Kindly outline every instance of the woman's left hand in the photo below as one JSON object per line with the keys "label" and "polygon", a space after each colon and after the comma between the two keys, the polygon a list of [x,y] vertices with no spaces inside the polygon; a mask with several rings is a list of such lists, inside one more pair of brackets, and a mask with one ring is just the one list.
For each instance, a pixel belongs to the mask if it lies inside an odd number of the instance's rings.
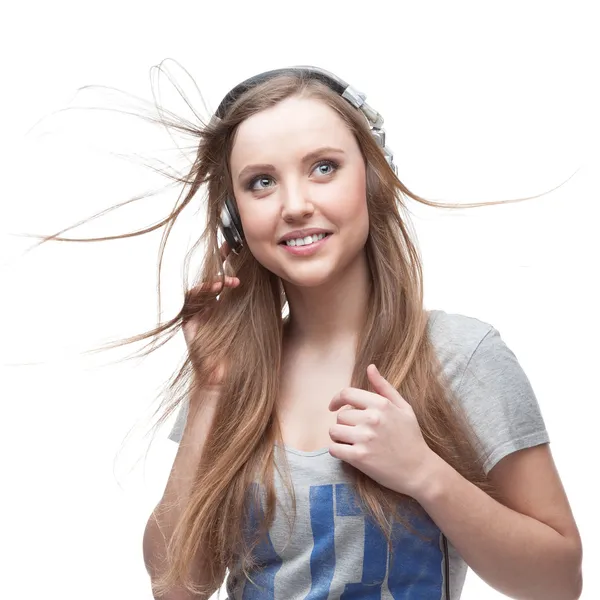
{"label": "woman's left hand", "polygon": [[328,408],[333,413],[348,404],[352,409],[338,411],[337,423],[331,427],[329,432],[332,442],[329,448],[330,454],[354,466],[382,485],[400,493],[415,497],[418,493],[419,487],[426,480],[428,470],[439,457],[426,444],[412,408],[372,364],[367,369],[367,375],[376,393],[356,388],[346,388],[334,396]]}

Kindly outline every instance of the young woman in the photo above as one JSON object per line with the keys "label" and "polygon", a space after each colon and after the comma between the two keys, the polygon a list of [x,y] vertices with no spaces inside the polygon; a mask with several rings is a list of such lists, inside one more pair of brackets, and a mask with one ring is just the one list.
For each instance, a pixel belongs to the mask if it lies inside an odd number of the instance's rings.
{"label": "young woman", "polygon": [[[144,537],[144,556],[156,598],[207,598],[225,582],[229,599],[459,599],[468,566],[492,587],[512,598],[572,600],[581,595],[581,540],[549,448],[549,438],[535,395],[518,361],[492,326],[467,316],[424,310],[421,267],[404,204],[407,197],[433,205],[408,190],[396,176],[391,152],[385,147],[381,118],[355,90],[331,74],[315,68],[294,68],[265,73],[239,85],[226,96],[209,125],[194,132],[199,138],[197,157],[188,178],[188,203],[202,184],[207,186],[207,253],[200,284],[188,294],[182,311],[168,326],[183,324],[194,380],[169,437],[180,445],[163,497],[150,518]],[[228,240],[220,244],[219,228]]]}

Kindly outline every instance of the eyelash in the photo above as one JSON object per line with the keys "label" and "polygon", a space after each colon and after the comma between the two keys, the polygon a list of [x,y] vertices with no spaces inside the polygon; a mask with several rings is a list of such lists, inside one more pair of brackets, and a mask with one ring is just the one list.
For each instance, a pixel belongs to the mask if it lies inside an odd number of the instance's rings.
{"label": "eyelash", "polygon": [[[318,168],[324,165],[330,166],[333,171],[324,175],[325,176],[333,174],[339,167],[339,164],[335,161],[329,159],[325,159],[320,161],[314,166],[313,171]],[[252,191],[260,191],[253,188],[255,184],[262,179],[272,179],[272,177],[265,174],[255,176],[249,181],[246,186],[247,190]],[[266,188],[259,188],[262,189],[268,189]]]}

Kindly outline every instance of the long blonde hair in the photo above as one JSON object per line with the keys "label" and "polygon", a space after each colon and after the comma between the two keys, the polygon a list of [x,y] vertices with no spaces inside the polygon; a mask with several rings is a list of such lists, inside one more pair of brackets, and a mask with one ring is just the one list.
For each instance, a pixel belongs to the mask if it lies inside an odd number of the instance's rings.
{"label": "long blonde hair", "polygon": [[[210,281],[234,273],[243,283],[237,288],[225,288],[207,320],[200,324],[187,360],[170,382],[170,391],[189,389],[191,378],[200,388],[206,385],[215,365],[225,361],[226,367],[221,396],[189,499],[167,547],[167,569],[152,589],[160,596],[179,582],[206,599],[222,584],[227,569],[239,558],[247,574],[253,566],[253,548],[267,532],[275,517],[274,461],[275,443],[282,443],[277,412],[286,299],[280,279],[261,265],[245,246],[238,255],[231,255],[225,269],[219,251],[219,216],[226,196],[234,197],[228,163],[237,127],[247,118],[294,95],[319,99],[335,110],[355,136],[365,161],[367,173],[367,198],[370,228],[365,250],[372,282],[368,310],[360,335],[351,386],[369,390],[365,369],[372,362],[413,408],[427,445],[465,478],[493,497],[498,497],[484,471],[479,443],[443,376],[428,334],[428,312],[424,309],[422,267],[405,204],[407,198],[432,206],[452,206],[429,201],[409,191],[392,171],[373,138],[363,115],[323,84],[303,76],[282,75],[259,85],[242,95],[223,118],[199,127],[172,121],[170,125],[198,139],[195,161],[188,174],[176,179],[188,189],[179,205],[161,222],[130,237],[166,226],[160,258],[174,221],[204,186],[206,190],[206,227],[201,237],[207,248],[198,281]],[[412,529],[407,514],[421,509],[413,498],[389,490],[348,465],[359,499],[367,515],[378,523],[392,550],[391,526],[394,521]],[[214,299],[186,293],[183,306],[177,316],[153,329],[109,347],[150,339],[167,341],[177,333],[182,324]],[[252,539],[244,533],[248,510],[248,494],[256,480],[262,484],[266,508],[261,526]],[[191,581],[187,575],[200,547],[203,555],[203,586]],[[184,392],[166,407],[157,427],[186,399]],[[79,241],[54,235],[43,240]]]}

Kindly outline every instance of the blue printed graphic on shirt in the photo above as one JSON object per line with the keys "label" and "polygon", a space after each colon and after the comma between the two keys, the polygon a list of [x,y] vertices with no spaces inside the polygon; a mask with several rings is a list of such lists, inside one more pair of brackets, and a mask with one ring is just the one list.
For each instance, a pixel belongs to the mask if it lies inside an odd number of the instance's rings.
{"label": "blue printed graphic on shirt", "polygon": [[[439,600],[442,596],[442,577],[441,564],[444,557],[439,546],[440,530],[424,512],[421,516],[411,515],[409,521],[421,537],[399,524],[393,525],[393,553],[389,554],[385,537],[376,523],[369,516],[364,523],[364,539],[356,540],[358,548],[362,544],[362,578],[358,581],[346,581],[339,600],[380,600],[384,583],[395,600]],[[328,598],[336,570],[336,558],[335,546],[336,524],[340,527],[340,518],[364,515],[353,487],[348,484],[328,484],[309,487],[310,521],[313,544],[310,560],[311,587],[304,600],[322,600]],[[244,587],[243,600],[277,600],[275,594],[275,577],[285,563],[276,551],[269,536],[255,549],[256,557],[263,568],[252,575],[255,585],[248,581]],[[263,515],[261,507],[252,503],[250,526],[254,531]]]}

